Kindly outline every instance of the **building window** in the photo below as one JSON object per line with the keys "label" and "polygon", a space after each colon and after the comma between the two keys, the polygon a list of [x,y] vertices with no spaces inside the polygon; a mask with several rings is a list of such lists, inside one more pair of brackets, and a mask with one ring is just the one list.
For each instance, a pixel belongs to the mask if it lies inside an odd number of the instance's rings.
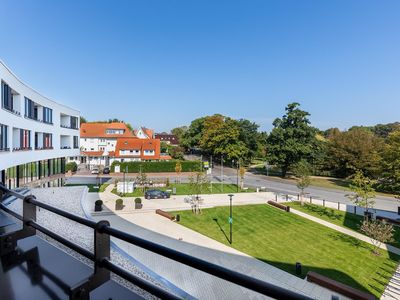
{"label": "building window", "polygon": [[47,107],[43,107],[43,121],[44,123],[53,124],[52,119],[52,109],[51,109]]}
{"label": "building window", "polygon": [[106,132],[108,134],[123,134],[124,132],[124,130],[122,129],[107,129]]}
{"label": "building window", "polygon": [[8,126],[0,124],[0,151],[7,151],[8,149]]}
{"label": "building window", "polygon": [[77,136],[73,136],[73,146],[75,149],[79,148],[79,137]]}
{"label": "building window", "polygon": [[20,129],[20,149],[29,149],[31,147],[31,143],[30,130],[28,130]]}
{"label": "building window", "polygon": [[52,134],[48,133],[44,133],[43,136],[43,148],[47,149],[51,149],[52,147]]}
{"label": "building window", "polygon": [[72,126],[69,126],[73,129],[79,129],[78,124],[78,118],[76,117],[72,117],[71,115],[70,120],[70,125]]}

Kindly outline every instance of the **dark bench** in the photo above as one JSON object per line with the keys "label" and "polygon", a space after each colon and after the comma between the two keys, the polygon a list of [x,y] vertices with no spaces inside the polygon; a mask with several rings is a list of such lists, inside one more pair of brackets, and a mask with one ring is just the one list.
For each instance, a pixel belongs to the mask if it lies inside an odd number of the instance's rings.
{"label": "dark bench", "polygon": [[361,291],[349,286],[324,276],[310,270],[307,274],[307,281],[312,282],[318,285],[326,288],[330,290],[338,293],[344,296],[349,297],[356,300],[375,300],[376,298],[375,296],[366,292]]}
{"label": "dark bench", "polygon": [[377,221],[378,220],[385,221],[388,223],[393,224],[399,226],[400,226],[400,220],[397,220],[385,217],[380,216],[376,216]]}
{"label": "dark bench", "polygon": [[156,212],[156,214],[158,214],[171,220],[174,220],[175,218],[175,216],[171,215],[171,214],[160,209],[157,209]]}
{"label": "dark bench", "polygon": [[287,212],[290,212],[290,207],[288,206],[286,206],[277,202],[273,201],[268,201],[267,203],[273,206],[283,210]]}

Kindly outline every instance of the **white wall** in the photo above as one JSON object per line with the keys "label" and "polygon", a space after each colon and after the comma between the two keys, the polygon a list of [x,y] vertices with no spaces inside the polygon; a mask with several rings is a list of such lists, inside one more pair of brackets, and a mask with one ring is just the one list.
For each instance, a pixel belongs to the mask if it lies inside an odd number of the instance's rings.
{"label": "white wall", "polygon": [[[79,149],[60,149],[60,141],[61,135],[70,136],[76,135],[79,136],[79,130],[69,129],[60,127],[61,112],[66,115],[80,117],[79,111],[73,109],[53,101],[34,90],[21,81],[6,67],[4,63],[0,61],[0,79],[6,83],[15,91],[19,94],[19,103],[14,103],[19,106],[15,108],[21,113],[21,116],[15,115],[0,107],[0,123],[8,126],[8,148],[13,149],[15,142],[20,142],[13,139],[13,128],[18,128],[31,130],[31,145],[33,150],[29,151],[5,152],[0,152],[0,170],[2,170],[17,165],[30,162],[47,159],[70,156],[79,156]],[[29,119],[24,117],[25,109],[25,105],[24,96],[41,105],[53,109],[53,124],[48,124]],[[44,132],[53,134],[53,145],[54,149],[34,151],[34,132]]]}

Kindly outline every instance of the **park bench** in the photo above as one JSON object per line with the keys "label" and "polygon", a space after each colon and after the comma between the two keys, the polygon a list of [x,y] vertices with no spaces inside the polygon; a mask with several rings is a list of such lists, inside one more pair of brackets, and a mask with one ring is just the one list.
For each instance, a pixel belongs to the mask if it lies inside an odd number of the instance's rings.
{"label": "park bench", "polygon": [[376,298],[375,296],[366,292],[361,291],[349,286],[334,280],[312,271],[307,272],[307,281],[312,282],[318,285],[326,288],[330,290],[338,293],[349,298],[357,300],[375,300]]}
{"label": "park bench", "polygon": [[158,214],[171,220],[172,222],[175,218],[175,216],[171,215],[171,214],[160,209],[157,209],[156,212],[156,214]]}
{"label": "park bench", "polygon": [[283,210],[287,212],[290,212],[290,207],[288,206],[286,206],[277,202],[273,201],[269,200],[271,201],[266,202],[269,204],[273,206]]}

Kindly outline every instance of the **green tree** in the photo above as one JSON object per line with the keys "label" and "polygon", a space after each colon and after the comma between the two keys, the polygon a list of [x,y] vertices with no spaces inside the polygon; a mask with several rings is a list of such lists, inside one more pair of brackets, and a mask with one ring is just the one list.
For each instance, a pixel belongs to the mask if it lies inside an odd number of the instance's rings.
{"label": "green tree", "polygon": [[87,123],[87,121],[85,117],[81,116],[80,117],[80,124]]}
{"label": "green tree", "polygon": [[200,147],[205,153],[220,157],[223,156],[224,159],[229,161],[234,160],[238,160],[247,156],[248,150],[244,142],[239,140],[240,132],[239,126],[236,121],[230,118],[225,117],[221,115],[213,115],[205,119],[202,137],[200,141]]}
{"label": "green tree", "polygon": [[177,161],[175,167],[175,171],[177,174],[178,178],[178,182],[180,182],[180,175],[182,171],[182,166],[180,161]]}
{"label": "green tree", "polygon": [[297,187],[300,191],[300,199],[301,205],[304,205],[304,190],[310,185],[311,181],[310,177],[311,173],[311,168],[308,162],[304,160],[300,160],[296,165],[294,169],[294,175],[295,173],[297,183]]}
{"label": "green tree", "polygon": [[198,148],[199,146],[200,141],[202,137],[203,133],[204,124],[206,117],[202,117],[192,121],[188,129],[183,135],[181,139],[180,143],[184,148],[189,149],[194,148]]}
{"label": "green tree", "polygon": [[160,149],[161,153],[169,153],[169,148],[167,143],[163,141],[161,141],[160,144]]}
{"label": "green tree", "polygon": [[379,248],[382,243],[392,242],[394,233],[393,225],[384,223],[380,221],[376,220],[375,221],[371,220],[364,220],[360,228],[363,233],[370,237],[372,243],[374,247],[372,251],[375,255],[380,255]]}
{"label": "green tree", "polygon": [[188,131],[188,127],[186,126],[179,126],[181,127],[177,127],[171,130],[171,134],[175,135],[178,139],[178,141],[181,141],[183,138],[184,134]]}
{"label": "green tree", "polygon": [[286,177],[288,170],[302,159],[306,159],[311,160],[315,153],[316,146],[318,142],[316,138],[316,129],[310,126],[310,122],[308,118],[310,114],[307,112],[299,109],[300,103],[291,103],[285,108],[286,114],[281,118],[277,118],[273,123],[274,127],[267,139],[267,155],[270,163],[278,165],[281,169],[282,173],[282,177]]}
{"label": "green tree", "polygon": [[400,193],[400,129],[391,133],[387,138],[386,143],[382,152],[382,160],[381,171],[382,177],[379,185],[379,189],[393,193],[399,195]]}
{"label": "green tree", "polygon": [[184,158],[184,148],[179,146],[171,146],[169,149],[169,153],[173,159],[183,160]]}
{"label": "green tree", "polygon": [[239,129],[239,135],[238,139],[243,142],[247,149],[246,156],[242,157],[242,160],[249,162],[257,155],[260,147],[259,143],[262,138],[261,134],[262,133],[258,132],[259,125],[246,119],[240,119],[236,121]]}
{"label": "green tree", "polygon": [[328,159],[327,166],[334,172],[336,176],[343,177],[351,176],[356,170],[360,170],[369,176],[378,176],[380,165],[380,155],[383,145],[383,140],[377,137],[368,129],[358,127],[345,132],[335,131],[330,135],[328,137],[327,155]]}
{"label": "green tree", "polygon": [[376,181],[369,178],[364,175],[362,171],[357,170],[353,176],[351,181],[350,188],[353,193],[346,196],[356,205],[363,207],[366,212],[368,213],[370,209],[374,207],[375,201],[375,197],[376,195],[375,190],[373,187]]}
{"label": "green tree", "polygon": [[194,201],[195,206],[193,210],[196,214],[200,212],[199,201],[199,195],[203,193],[202,192],[207,190],[210,183],[210,182],[207,176],[204,172],[196,172],[195,174],[190,176],[189,179],[189,185],[192,192],[192,195],[196,195]]}

